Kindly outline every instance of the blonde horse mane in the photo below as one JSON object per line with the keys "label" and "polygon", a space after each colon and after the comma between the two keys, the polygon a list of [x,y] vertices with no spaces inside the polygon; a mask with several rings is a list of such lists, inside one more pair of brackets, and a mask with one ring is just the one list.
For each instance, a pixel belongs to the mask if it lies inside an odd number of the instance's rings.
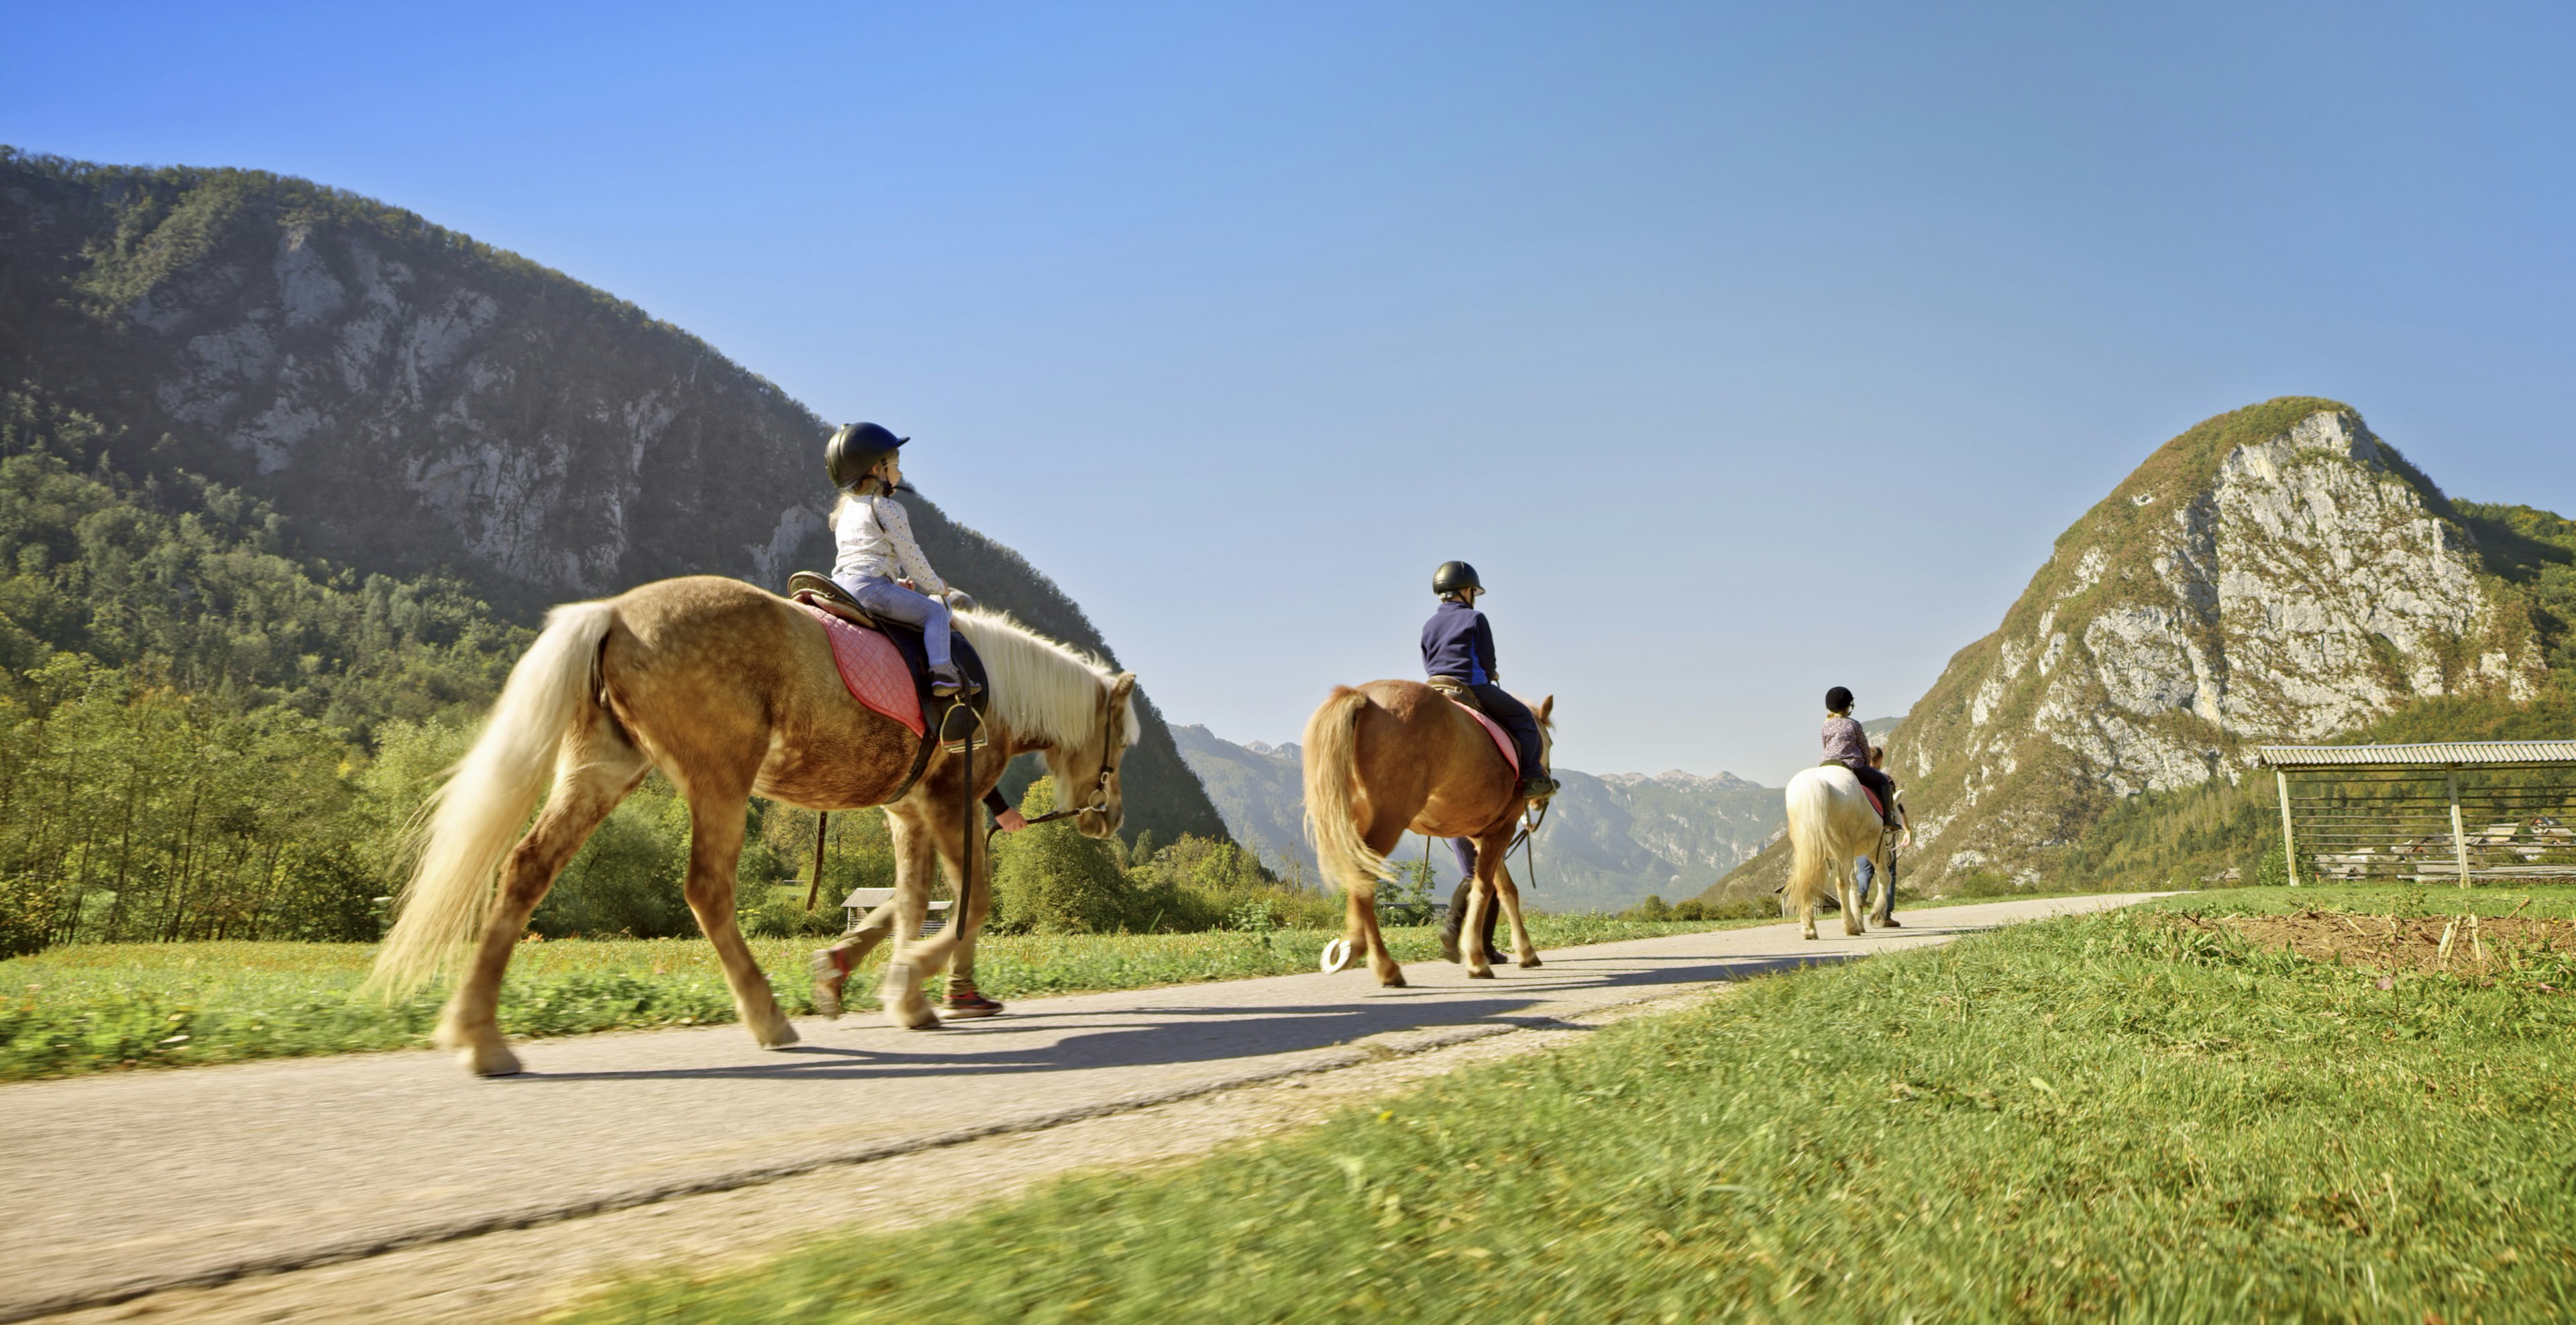
{"label": "blonde horse mane", "polygon": [[[953,623],[980,655],[991,683],[992,703],[1003,721],[1012,731],[1037,735],[1050,742],[1077,746],[1092,739],[1098,727],[1103,696],[1117,674],[1096,656],[1044,637],[999,610],[974,609],[954,614]],[[1131,746],[1140,736],[1140,724],[1134,703],[1125,707],[1123,743]]]}

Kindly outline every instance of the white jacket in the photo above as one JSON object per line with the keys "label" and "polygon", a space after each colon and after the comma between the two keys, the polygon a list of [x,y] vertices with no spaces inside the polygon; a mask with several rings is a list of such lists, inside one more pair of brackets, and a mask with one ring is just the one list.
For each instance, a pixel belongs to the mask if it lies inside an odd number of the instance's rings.
{"label": "white jacket", "polygon": [[910,578],[918,591],[931,596],[943,595],[948,587],[932,569],[910,530],[908,516],[901,503],[885,495],[863,496],[845,495],[835,512],[837,555],[831,575],[836,581],[866,576],[891,580]]}

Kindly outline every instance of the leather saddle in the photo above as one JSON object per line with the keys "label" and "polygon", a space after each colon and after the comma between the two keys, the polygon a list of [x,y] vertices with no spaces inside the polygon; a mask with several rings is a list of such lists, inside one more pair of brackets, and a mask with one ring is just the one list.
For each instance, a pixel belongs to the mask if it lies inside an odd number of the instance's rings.
{"label": "leather saddle", "polygon": [[982,716],[988,711],[990,684],[980,656],[960,632],[951,632],[951,656],[961,672],[982,687],[968,704],[962,697],[940,697],[932,694],[926,650],[919,627],[872,616],[835,581],[815,572],[799,571],[789,576],[788,597],[886,637],[902,656],[913,678],[926,727],[953,754],[963,748],[970,732],[977,750],[989,744]]}
{"label": "leather saddle", "polygon": [[1486,712],[1471,688],[1454,677],[1444,676],[1434,676],[1425,683],[1446,697],[1478,713]]}

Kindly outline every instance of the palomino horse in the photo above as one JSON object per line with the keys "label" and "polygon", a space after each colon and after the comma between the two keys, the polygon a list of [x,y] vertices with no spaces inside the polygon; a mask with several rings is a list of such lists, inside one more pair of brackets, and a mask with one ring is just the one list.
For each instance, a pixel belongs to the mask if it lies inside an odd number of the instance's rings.
{"label": "palomino horse", "polygon": [[[1400,987],[1406,983],[1377,926],[1375,885],[1392,874],[1386,857],[1409,831],[1477,841],[1477,880],[1463,922],[1465,959],[1470,977],[1493,978],[1481,937],[1484,908],[1498,898],[1510,925],[1519,966],[1541,965],[1522,918],[1517,889],[1501,866],[1524,806],[1512,768],[1481,724],[1461,706],[1422,682],[1387,680],[1336,689],[1310,718],[1303,735],[1306,824],[1324,875],[1344,886],[1348,900],[1347,949],[1334,969],[1345,969],[1364,954],[1383,986]],[[1544,752],[1551,743],[1552,696],[1535,706]]]}
{"label": "palomino horse", "polygon": [[[734,891],[751,795],[818,810],[877,805],[902,786],[919,746],[908,728],[857,703],[843,687],[824,628],[801,607],[738,580],[699,576],[649,583],[612,599],[560,606],[511,674],[478,739],[431,801],[399,918],[379,956],[372,984],[402,993],[453,967],[465,942],[478,940],[434,1037],[478,1075],[519,1070],[494,1018],[499,986],[516,939],[553,880],[609,812],[658,766],[690,805],[692,832],[684,895],[722,963],[741,1019],[762,1048],[781,1048],[798,1040],[735,923]],[[961,612],[954,623],[983,657],[990,681],[989,746],[974,762],[975,787],[964,788],[960,758],[940,751],[891,813],[899,859],[937,852],[955,881],[969,805],[999,778],[1010,754],[1043,750],[1060,787],[1096,789],[1076,828],[1090,837],[1110,837],[1123,821],[1117,759],[1138,733],[1130,698],[1135,681],[994,613]],[[990,900],[989,865],[978,851],[970,912],[932,939],[901,943],[881,992],[890,1021],[914,1028],[938,1024],[919,982],[953,961],[963,971]],[[916,866],[905,885],[926,892],[930,870]],[[907,910],[917,928],[927,895]],[[520,835],[543,791],[543,813]]]}
{"label": "palomino horse", "polygon": [[1803,770],[1791,778],[1786,789],[1787,829],[1795,853],[1784,899],[1800,918],[1804,939],[1816,940],[1815,901],[1830,880],[1836,891],[1846,935],[1857,935],[1865,931],[1852,862],[1869,857],[1877,878],[1887,882],[1891,898],[1890,845],[1896,833],[1885,825],[1854,774],[1845,767],[1826,765]]}

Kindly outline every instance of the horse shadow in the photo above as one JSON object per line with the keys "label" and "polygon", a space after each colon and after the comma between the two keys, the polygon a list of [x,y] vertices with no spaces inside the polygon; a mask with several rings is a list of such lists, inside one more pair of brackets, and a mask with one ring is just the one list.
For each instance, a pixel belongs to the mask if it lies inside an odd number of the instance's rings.
{"label": "horse shadow", "polygon": [[1260,1058],[1322,1050],[1375,1036],[1501,1023],[1525,1028],[1590,1028],[1538,1010],[1568,991],[1636,990],[1648,998],[1657,987],[1736,981],[1850,960],[1862,954],[1816,953],[1713,958],[1685,965],[1586,972],[1585,967],[1618,963],[1617,956],[1556,958],[1529,976],[1467,987],[1481,997],[1457,998],[1461,986],[1445,983],[1371,992],[1349,1001],[1191,1006],[1174,1004],[1108,1011],[1076,1008],[1013,1013],[992,1021],[951,1022],[935,1034],[865,1026],[856,1035],[884,1044],[837,1045],[805,1043],[761,1055],[758,1061],[678,1068],[551,1072],[533,1069],[506,1080],[527,1085],[591,1081],[771,1080],[892,1081],[1156,1067]]}

